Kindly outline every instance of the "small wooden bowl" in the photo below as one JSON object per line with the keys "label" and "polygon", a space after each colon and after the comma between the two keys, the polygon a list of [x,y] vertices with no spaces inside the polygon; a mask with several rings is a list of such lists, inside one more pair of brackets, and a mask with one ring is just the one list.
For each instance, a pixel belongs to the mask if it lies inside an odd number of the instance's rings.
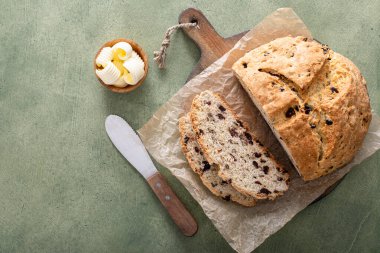
{"label": "small wooden bowl", "polygon": [[[134,41],[122,38],[118,39],[116,39],[105,43],[102,46],[98,51],[95,57],[94,62],[94,71],[97,78],[102,85],[108,89],[114,92],[119,93],[127,93],[133,91],[143,83],[147,75],[148,71],[148,58],[146,54],[142,48],[136,43]],[[111,47],[117,43],[119,42],[125,42],[129,43],[134,51],[141,57],[144,62],[144,75],[142,78],[137,84],[133,85],[128,85],[125,87],[117,87],[113,85],[108,85],[103,82],[96,74],[95,70],[97,69],[96,60],[96,59],[100,52],[104,47]]]}

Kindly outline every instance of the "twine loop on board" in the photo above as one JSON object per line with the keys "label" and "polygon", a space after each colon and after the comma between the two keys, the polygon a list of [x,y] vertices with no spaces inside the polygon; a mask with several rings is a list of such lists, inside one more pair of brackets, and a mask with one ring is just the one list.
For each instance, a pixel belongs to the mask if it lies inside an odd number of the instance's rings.
{"label": "twine loop on board", "polygon": [[154,51],[154,61],[159,65],[157,66],[161,69],[165,68],[165,63],[167,52],[166,52],[168,47],[169,47],[171,40],[171,36],[177,29],[181,28],[185,28],[196,27],[198,30],[199,28],[198,24],[194,22],[195,23],[184,23],[173,26],[167,29],[159,51]]}

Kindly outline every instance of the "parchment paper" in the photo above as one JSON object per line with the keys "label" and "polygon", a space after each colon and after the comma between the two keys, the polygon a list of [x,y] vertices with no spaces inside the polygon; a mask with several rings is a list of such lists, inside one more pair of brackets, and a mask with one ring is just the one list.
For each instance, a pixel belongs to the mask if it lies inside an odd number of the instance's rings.
{"label": "parchment paper", "polygon": [[[286,154],[272,133],[267,124],[233,75],[230,66],[246,52],[260,45],[279,37],[290,35],[301,35],[311,38],[311,35],[306,26],[290,8],[283,8],[276,11],[267,17],[250,31],[236,44],[234,48],[190,81],[156,112],[150,120],[138,131],[148,151],[158,162],[169,169],[183,184],[194,198],[201,206],[206,214],[229,244],[238,252],[250,252],[260,245],[263,241],[282,227],[293,217],[317,198],[331,185],[349,172],[352,167],[371,155],[380,148],[380,121],[378,117],[374,116],[362,148],[351,163],[334,173],[310,182],[304,182],[298,175],[288,159]],[[258,138],[269,148],[284,167],[289,169],[291,176],[291,181],[289,189],[283,196],[274,201],[263,201],[254,207],[248,208],[214,197],[203,185],[198,176],[193,173],[181,151],[178,127],[178,118],[188,112],[193,98],[197,94],[206,89],[222,94],[242,119],[248,122]]]}

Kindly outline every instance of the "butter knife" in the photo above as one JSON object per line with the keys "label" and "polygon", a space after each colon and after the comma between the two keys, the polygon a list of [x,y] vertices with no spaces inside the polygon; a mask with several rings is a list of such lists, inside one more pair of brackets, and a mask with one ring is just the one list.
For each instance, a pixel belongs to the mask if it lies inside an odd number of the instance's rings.
{"label": "butter knife", "polygon": [[120,117],[115,115],[110,115],[106,118],[105,125],[106,131],[110,139],[114,145],[124,157],[128,160],[131,165],[135,167],[140,174],[144,177],[162,204],[167,210],[170,216],[180,229],[185,236],[193,236],[197,231],[197,224],[195,220],[175,194],[167,183],[163,176],[158,172],[139,137],[126,121]]}

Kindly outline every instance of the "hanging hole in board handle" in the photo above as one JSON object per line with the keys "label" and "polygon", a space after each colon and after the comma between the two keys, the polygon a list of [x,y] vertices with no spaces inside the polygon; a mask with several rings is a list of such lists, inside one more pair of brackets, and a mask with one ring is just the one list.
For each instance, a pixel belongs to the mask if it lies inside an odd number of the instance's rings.
{"label": "hanging hole in board handle", "polygon": [[198,21],[196,17],[194,16],[193,16],[190,21],[190,23],[194,23],[198,25]]}

